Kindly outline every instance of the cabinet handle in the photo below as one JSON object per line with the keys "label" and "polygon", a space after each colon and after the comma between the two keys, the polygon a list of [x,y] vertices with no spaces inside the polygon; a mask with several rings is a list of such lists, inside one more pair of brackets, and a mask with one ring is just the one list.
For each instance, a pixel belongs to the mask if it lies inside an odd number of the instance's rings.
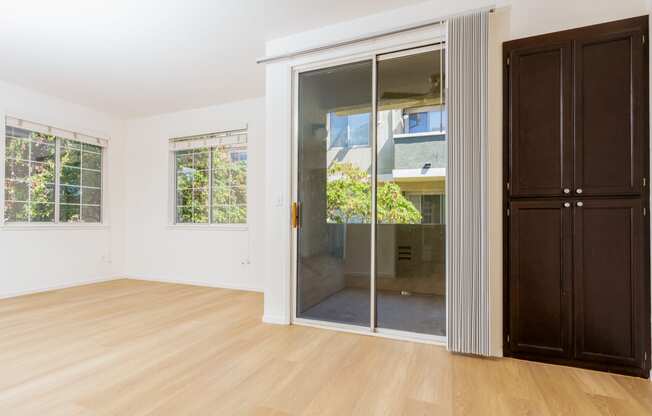
{"label": "cabinet handle", "polygon": [[568,202],[565,202],[564,205],[564,207],[568,208],[572,205]]}
{"label": "cabinet handle", "polygon": [[583,192],[582,188],[577,188],[576,191],[577,194],[582,194]]}
{"label": "cabinet handle", "polygon": [[577,207],[583,207],[583,202],[580,201],[576,203]]}
{"label": "cabinet handle", "polygon": [[570,189],[568,188],[564,188],[563,191],[564,194],[570,194]]}

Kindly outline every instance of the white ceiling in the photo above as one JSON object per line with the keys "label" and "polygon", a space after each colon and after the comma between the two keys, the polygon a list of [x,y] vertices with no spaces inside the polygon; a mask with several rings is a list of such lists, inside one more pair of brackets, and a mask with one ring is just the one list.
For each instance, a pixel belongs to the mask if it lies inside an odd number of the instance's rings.
{"label": "white ceiling", "polygon": [[135,117],[194,108],[264,95],[264,67],[255,64],[255,59],[263,55],[266,40],[416,3],[421,0],[50,0],[0,0],[0,79],[122,117]]}

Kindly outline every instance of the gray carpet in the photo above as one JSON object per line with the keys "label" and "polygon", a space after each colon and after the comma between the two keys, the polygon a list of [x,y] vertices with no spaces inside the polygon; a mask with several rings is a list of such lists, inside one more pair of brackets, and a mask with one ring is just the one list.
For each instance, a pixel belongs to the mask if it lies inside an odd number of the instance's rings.
{"label": "gray carpet", "polygon": [[[396,292],[380,291],[377,296],[378,327],[434,335],[445,335],[446,321],[445,300],[443,296],[433,295],[416,295],[404,296]],[[365,326],[369,326],[369,314],[370,306],[368,289],[346,288],[327,298],[320,303],[298,315],[303,318]]]}

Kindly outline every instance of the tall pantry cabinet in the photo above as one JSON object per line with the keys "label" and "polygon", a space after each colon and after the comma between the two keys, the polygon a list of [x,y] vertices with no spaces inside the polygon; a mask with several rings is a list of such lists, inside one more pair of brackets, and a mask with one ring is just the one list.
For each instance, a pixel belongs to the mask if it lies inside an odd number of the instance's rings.
{"label": "tall pantry cabinet", "polygon": [[504,352],[507,356],[649,377],[650,366],[649,192],[648,33],[648,16],[511,41],[504,44],[504,203],[505,211]]}

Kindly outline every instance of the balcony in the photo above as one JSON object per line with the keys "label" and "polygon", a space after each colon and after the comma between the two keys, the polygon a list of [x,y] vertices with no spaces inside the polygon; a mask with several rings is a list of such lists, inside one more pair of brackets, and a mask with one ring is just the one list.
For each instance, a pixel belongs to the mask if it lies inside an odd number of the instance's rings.
{"label": "balcony", "polygon": [[437,131],[433,132],[404,134],[395,134],[393,138],[394,142],[394,168],[392,174],[395,181],[420,179],[427,180],[438,177],[445,177],[446,173],[447,146],[446,131]]}

